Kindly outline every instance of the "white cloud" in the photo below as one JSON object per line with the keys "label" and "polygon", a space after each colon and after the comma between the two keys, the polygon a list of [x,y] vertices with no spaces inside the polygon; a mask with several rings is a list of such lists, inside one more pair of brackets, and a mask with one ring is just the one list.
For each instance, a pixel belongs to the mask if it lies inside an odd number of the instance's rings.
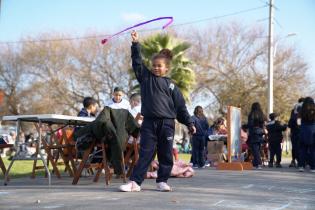
{"label": "white cloud", "polygon": [[141,21],[145,19],[145,18],[142,14],[136,13],[125,13],[121,14],[121,16],[124,21],[131,22]]}

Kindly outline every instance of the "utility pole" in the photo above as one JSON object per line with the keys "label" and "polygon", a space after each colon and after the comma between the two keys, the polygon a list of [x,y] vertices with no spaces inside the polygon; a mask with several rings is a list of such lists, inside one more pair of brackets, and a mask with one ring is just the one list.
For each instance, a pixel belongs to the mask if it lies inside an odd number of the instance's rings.
{"label": "utility pole", "polygon": [[268,111],[267,115],[268,115],[273,112],[273,59],[274,55],[273,50],[273,42],[274,24],[273,22],[274,16],[273,12],[274,13],[273,9],[274,5],[274,0],[270,0],[269,5],[269,23],[268,50]]}

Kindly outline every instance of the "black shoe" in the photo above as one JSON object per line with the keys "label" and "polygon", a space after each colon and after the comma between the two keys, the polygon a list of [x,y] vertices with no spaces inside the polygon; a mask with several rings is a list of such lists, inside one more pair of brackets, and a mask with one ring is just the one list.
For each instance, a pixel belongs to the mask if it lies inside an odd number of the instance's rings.
{"label": "black shoe", "polygon": [[268,166],[269,168],[273,168],[273,164],[271,163],[269,163]]}
{"label": "black shoe", "polygon": [[277,165],[276,163],[276,168],[282,168],[282,166],[279,162]]}

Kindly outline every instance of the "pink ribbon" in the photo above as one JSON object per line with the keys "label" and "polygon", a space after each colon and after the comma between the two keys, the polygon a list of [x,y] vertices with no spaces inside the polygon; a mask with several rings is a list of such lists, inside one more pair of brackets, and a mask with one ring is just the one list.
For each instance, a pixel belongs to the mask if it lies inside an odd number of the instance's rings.
{"label": "pink ribbon", "polygon": [[158,18],[152,19],[148,21],[142,22],[135,25],[127,28],[112,35],[107,38],[102,40],[101,42],[102,44],[106,44],[108,40],[109,40],[115,36],[116,36],[124,32],[129,30],[140,26],[143,25],[147,24],[151,22],[158,21],[164,19],[169,19],[169,21],[161,28],[164,29],[170,25],[173,21],[173,17],[160,17]]}

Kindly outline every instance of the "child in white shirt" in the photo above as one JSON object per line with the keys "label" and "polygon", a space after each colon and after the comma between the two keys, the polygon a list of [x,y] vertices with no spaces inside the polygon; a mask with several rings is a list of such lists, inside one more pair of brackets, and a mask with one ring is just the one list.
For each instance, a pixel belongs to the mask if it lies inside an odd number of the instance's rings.
{"label": "child in white shirt", "polygon": [[130,104],[129,101],[123,98],[124,94],[122,89],[119,87],[115,87],[114,89],[113,98],[105,103],[105,106],[107,106],[113,109],[125,109],[129,111],[131,110]]}

